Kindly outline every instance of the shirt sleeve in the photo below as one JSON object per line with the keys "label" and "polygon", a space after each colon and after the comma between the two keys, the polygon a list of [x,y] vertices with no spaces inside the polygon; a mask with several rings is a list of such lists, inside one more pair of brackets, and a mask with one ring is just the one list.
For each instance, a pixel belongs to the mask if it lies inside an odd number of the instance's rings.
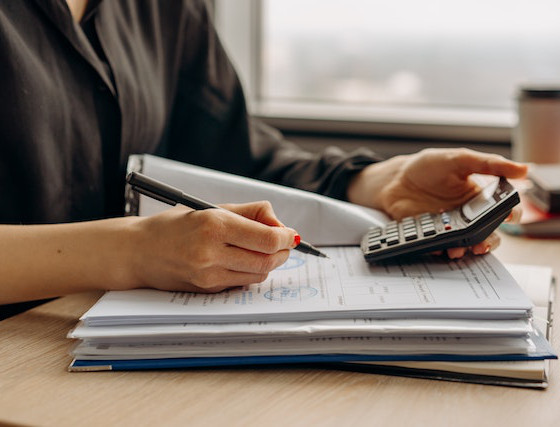
{"label": "shirt sleeve", "polygon": [[183,31],[183,56],[177,86],[177,92],[163,154],[176,160],[315,192],[341,199],[346,199],[346,189],[352,176],[371,163],[382,160],[379,156],[367,149],[361,149],[348,153],[336,147],[330,147],[319,153],[310,153],[285,140],[280,132],[249,116],[242,88],[237,75],[215,31],[207,9],[202,2],[199,9],[191,7]]}

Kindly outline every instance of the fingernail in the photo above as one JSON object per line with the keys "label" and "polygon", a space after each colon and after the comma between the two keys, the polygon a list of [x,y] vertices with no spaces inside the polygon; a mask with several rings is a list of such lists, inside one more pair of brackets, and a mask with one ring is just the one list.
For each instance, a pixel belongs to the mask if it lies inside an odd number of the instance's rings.
{"label": "fingernail", "polygon": [[294,247],[296,247],[300,244],[301,240],[301,236],[298,234],[297,233],[294,237]]}
{"label": "fingernail", "polygon": [[481,248],[477,250],[472,252],[476,255],[483,255],[489,253],[491,249],[490,245],[486,245]]}
{"label": "fingernail", "polygon": [[472,251],[474,255],[483,255],[489,252],[490,250],[490,246],[488,245],[482,246],[478,245],[474,247]]}

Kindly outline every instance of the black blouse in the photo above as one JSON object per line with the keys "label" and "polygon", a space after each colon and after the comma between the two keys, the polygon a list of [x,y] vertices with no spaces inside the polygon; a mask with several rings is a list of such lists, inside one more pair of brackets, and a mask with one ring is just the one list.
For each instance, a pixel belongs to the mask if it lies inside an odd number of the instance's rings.
{"label": "black blouse", "polygon": [[349,154],[331,147],[319,155],[305,153],[283,139],[278,132],[248,117],[241,86],[212,25],[210,14],[203,0],[91,0],[81,25],[74,22],[65,0],[0,1],[0,223],[24,224],[81,221],[122,214],[125,170],[128,155],[136,153],[150,153],[194,164],[344,198],[349,176],[377,159],[365,150]]}

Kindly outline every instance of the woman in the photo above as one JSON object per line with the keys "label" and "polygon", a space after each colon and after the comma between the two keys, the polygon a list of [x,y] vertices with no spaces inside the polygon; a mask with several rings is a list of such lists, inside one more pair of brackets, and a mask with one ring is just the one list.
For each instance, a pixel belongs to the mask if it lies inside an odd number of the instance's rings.
{"label": "woman", "polygon": [[[204,1],[68,0],[26,0],[0,3],[0,121],[0,253],[0,304],[57,296],[92,289],[129,289],[138,287],[209,292],[262,281],[270,271],[283,263],[299,238],[296,231],[282,225],[267,202],[225,206],[228,210],[193,211],[179,207],[149,218],[123,217],[124,172],[128,154],[152,153],[182,161],[314,191],[385,211],[396,218],[422,212],[456,207],[479,190],[468,178],[474,172],[517,178],[525,175],[526,167],[497,156],[465,150],[429,150],[384,161],[365,149],[348,154],[331,147],[319,155],[307,153],[284,141],[278,133],[248,117],[240,83],[218,39]],[[498,243],[495,235],[471,249],[476,254],[487,252]],[[449,249],[449,257],[462,257],[466,248]]]}

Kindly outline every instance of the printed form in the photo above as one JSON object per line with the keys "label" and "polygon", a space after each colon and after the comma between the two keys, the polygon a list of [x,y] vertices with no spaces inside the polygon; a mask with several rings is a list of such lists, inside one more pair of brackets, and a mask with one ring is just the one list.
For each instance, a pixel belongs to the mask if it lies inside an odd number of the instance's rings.
{"label": "printed form", "polygon": [[314,257],[293,251],[286,263],[271,273],[263,283],[214,294],[201,294],[150,290],[114,291],[106,293],[82,318],[88,325],[199,322],[240,322],[262,320],[275,321],[338,318],[395,317],[502,318],[525,317],[533,305],[504,266],[491,254],[484,256],[467,256],[459,260],[451,261],[438,257],[417,258],[415,262],[396,261],[373,265],[366,263],[358,247],[323,248],[329,259]]}

